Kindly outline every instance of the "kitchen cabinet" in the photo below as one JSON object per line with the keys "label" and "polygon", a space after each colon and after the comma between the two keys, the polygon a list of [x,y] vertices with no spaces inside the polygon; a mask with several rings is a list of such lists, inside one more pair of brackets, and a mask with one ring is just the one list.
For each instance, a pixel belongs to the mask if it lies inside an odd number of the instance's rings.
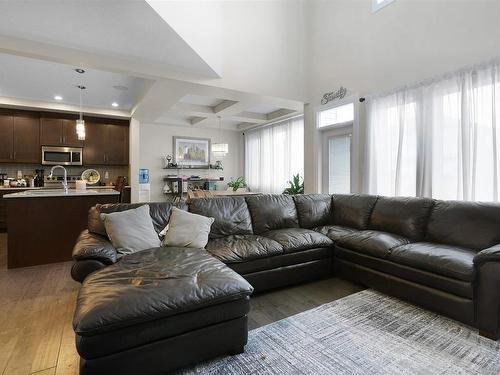
{"label": "kitchen cabinet", "polygon": [[6,115],[0,115],[0,162],[8,162],[31,163],[39,164],[41,161],[41,153],[39,135],[40,130],[39,125],[39,119],[35,117],[12,116]]}
{"label": "kitchen cabinet", "polygon": [[32,117],[22,117],[14,116],[13,149],[13,161],[23,163],[41,163],[40,132],[40,122],[38,118]]}
{"label": "kitchen cabinet", "polygon": [[0,232],[2,232],[6,231],[7,227],[7,199],[3,199],[3,195],[8,194],[25,191],[25,189],[19,188],[0,188]]}
{"label": "kitchen cabinet", "polygon": [[13,116],[0,115],[0,162],[12,162],[13,152],[13,129],[14,123]]}
{"label": "kitchen cabinet", "polygon": [[40,143],[44,146],[56,146],[79,147],[83,147],[83,141],[78,140],[76,132],[76,120],[49,118],[42,118],[40,121]]}
{"label": "kitchen cabinet", "polygon": [[86,122],[86,138],[84,143],[83,158],[84,165],[128,165],[129,161],[129,144],[128,133],[129,129],[127,126],[111,124],[105,124]]}

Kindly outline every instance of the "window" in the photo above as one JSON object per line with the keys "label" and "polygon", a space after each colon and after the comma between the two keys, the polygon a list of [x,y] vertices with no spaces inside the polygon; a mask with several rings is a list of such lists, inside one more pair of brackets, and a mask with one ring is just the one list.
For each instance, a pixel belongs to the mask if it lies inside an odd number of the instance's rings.
{"label": "window", "polygon": [[371,98],[367,103],[367,157],[365,165],[365,189],[368,193],[386,195],[408,195],[430,197],[439,199],[483,201],[500,201],[500,124],[500,63],[493,63],[477,69],[464,70],[413,88],[408,88],[387,96]]}
{"label": "window", "polygon": [[396,0],[372,0],[372,12],[376,12],[386,6],[390,4]]}
{"label": "window", "polygon": [[266,193],[282,193],[292,176],[298,174],[303,178],[304,172],[304,121],[302,116],[279,122],[269,126],[246,132],[245,135],[245,176],[248,186],[254,191]]}
{"label": "window", "polygon": [[349,103],[344,105],[343,105],[329,109],[319,112],[318,127],[323,128],[329,126],[350,122],[354,120],[354,103]]}
{"label": "window", "polygon": [[350,193],[351,189],[350,181],[351,177],[350,164],[351,166],[351,138],[352,134],[344,134],[340,135],[335,135],[328,138],[328,194],[345,194]]}

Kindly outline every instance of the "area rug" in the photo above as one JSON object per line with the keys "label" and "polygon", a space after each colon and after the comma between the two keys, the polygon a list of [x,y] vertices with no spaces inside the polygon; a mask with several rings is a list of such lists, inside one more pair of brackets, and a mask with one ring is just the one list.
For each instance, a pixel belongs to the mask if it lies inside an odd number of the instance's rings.
{"label": "area rug", "polygon": [[245,353],[238,355],[219,358],[178,373],[183,375],[202,374],[235,374],[395,374],[500,374],[500,343],[479,336],[476,330],[452,320],[372,290],[366,290],[251,331]]}

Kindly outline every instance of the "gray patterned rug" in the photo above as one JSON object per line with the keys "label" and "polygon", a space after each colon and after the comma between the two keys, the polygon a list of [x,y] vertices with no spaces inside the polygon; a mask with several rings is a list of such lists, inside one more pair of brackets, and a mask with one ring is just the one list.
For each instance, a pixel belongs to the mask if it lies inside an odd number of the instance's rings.
{"label": "gray patterned rug", "polygon": [[500,374],[500,343],[480,337],[476,331],[457,322],[372,290],[366,290],[251,331],[245,353],[236,356],[226,357],[203,363],[179,374],[235,374],[383,374]]}

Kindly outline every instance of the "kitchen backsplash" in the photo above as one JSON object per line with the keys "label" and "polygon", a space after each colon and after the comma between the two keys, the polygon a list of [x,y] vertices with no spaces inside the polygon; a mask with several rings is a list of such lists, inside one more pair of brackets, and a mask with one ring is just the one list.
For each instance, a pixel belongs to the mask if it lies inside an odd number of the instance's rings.
{"label": "kitchen backsplash", "polygon": [[[17,178],[18,171],[22,171],[22,176],[35,176],[35,169],[45,169],[45,177],[49,174],[52,166],[31,164],[0,164],[0,174],[7,173],[9,178]],[[111,182],[114,183],[119,176],[127,176],[129,179],[129,168],[125,166],[104,166],[100,167],[91,167],[92,169],[96,169],[99,173],[101,177],[101,182]],[[89,167],[71,166],[66,166],[67,174],[72,176],[80,174]],[[63,175],[63,171],[60,169],[54,170],[54,175]],[[108,179],[105,181],[105,173],[108,172]]]}

